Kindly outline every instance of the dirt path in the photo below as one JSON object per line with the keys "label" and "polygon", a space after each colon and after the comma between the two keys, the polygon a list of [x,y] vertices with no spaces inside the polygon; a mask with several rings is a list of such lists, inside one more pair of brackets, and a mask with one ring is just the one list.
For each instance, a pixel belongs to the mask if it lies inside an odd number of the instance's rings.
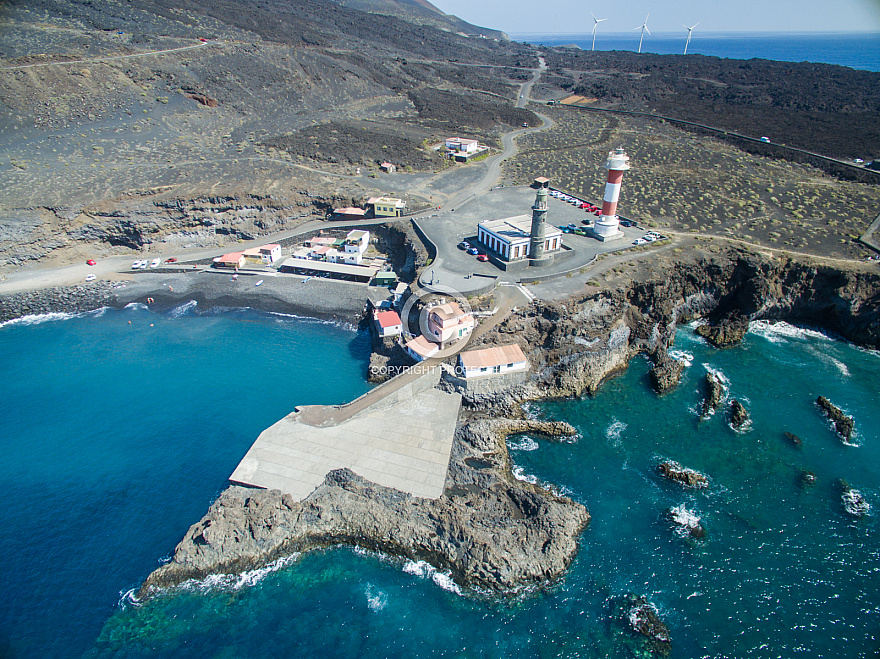
{"label": "dirt path", "polygon": [[0,71],[17,70],[31,68],[91,63],[98,62],[102,62],[158,55],[195,49],[218,44],[222,45],[223,41],[208,41],[192,45],[142,53],[86,59],[71,60],[52,62],[48,62],[0,67]]}

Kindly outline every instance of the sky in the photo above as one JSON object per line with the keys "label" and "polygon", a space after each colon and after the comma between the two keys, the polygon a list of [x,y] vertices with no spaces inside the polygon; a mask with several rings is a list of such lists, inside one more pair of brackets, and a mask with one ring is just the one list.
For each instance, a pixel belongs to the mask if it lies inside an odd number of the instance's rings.
{"label": "sky", "polygon": [[608,18],[598,28],[608,34],[630,32],[650,15],[646,24],[652,33],[680,32],[683,24],[692,25],[699,21],[701,32],[880,32],[880,0],[677,0],[673,3],[654,0],[618,0],[611,2],[580,0],[546,0],[539,2],[520,0],[431,0],[436,7],[475,25],[501,30],[510,34],[573,34],[590,32],[594,26],[590,11],[598,18]]}

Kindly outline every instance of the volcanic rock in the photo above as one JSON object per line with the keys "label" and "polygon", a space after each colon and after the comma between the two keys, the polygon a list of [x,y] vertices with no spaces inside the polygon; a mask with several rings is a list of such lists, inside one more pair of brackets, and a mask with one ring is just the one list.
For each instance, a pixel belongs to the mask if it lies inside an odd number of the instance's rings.
{"label": "volcanic rock", "polygon": [[841,479],[840,483],[843,488],[843,492],[841,496],[842,502],[847,513],[857,517],[861,517],[865,515],[869,512],[871,507],[861,492],[851,487],[846,481]]}
{"label": "volcanic rock", "polygon": [[700,488],[704,488],[708,487],[708,478],[704,475],[692,469],[683,467],[679,463],[672,461],[664,461],[658,465],[658,472],[665,478],[682,484],[687,487]]}
{"label": "volcanic rock", "polygon": [[812,487],[817,482],[817,478],[814,472],[807,470],[801,472],[800,483],[802,487]]}
{"label": "volcanic rock", "polygon": [[743,427],[750,419],[748,412],[742,404],[737,400],[732,400],[730,408],[731,415],[730,417],[730,421],[733,428],[738,430],[743,428]]}
{"label": "volcanic rock", "polygon": [[670,357],[666,351],[662,351],[656,359],[655,363],[649,373],[652,385],[658,394],[663,394],[675,388],[678,384],[685,366],[683,362]]}
{"label": "volcanic rock", "polygon": [[724,395],[724,388],[721,380],[719,376],[711,372],[707,372],[705,379],[705,396],[703,404],[702,413],[703,418],[710,416],[716,410]]}
{"label": "volcanic rock", "polygon": [[701,539],[705,537],[706,532],[704,527],[700,523],[701,519],[694,512],[687,510],[684,504],[679,504],[681,505],[670,508],[667,513],[670,520],[674,523],[677,533],[697,539]]}
{"label": "volcanic rock", "polygon": [[833,422],[835,429],[838,433],[845,441],[849,442],[854,430],[854,419],[845,415],[842,410],[833,404],[823,396],[818,396],[816,403],[827,417]]}
{"label": "volcanic rock", "polygon": [[748,330],[748,318],[736,313],[732,313],[716,324],[708,324],[697,327],[696,332],[703,337],[712,345],[717,348],[726,348],[739,345]]}
{"label": "volcanic rock", "polygon": [[649,655],[655,655],[666,657],[671,654],[671,638],[669,630],[660,617],[656,607],[643,596],[629,594],[622,597],[614,598],[611,602],[612,618],[619,620],[630,632],[635,634],[643,641],[641,651],[635,655],[640,657],[643,652]]}

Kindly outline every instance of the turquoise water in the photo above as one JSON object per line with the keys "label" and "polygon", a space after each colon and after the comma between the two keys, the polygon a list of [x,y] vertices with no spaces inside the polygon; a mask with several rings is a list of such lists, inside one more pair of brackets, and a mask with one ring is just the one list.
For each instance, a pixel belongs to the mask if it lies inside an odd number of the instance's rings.
{"label": "turquoise water", "polygon": [[286,316],[231,310],[204,313],[190,305],[160,316],[139,307],[31,324],[13,323],[0,328],[0,413],[3,423],[0,483],[6,499],[0,510],[0,592],[0,657],[78,657],[91,646],[106,620],[116,611],[122,593],[138,585],[173,549],[188,527],[203,515],[257,435],[299,404],[344,402],[367,390],[364,376],[369,353],[369,337],[335,325]]}
{"label": "turquoise water", "polygon": [[[687,53],[738,59],[750,59],[755,58],[794,62],[810,62],[836,64],[869,71],[880,71],[880,32],[852,34],[769,34],[765,33],[743,34],[729,34],[705,32],[695,29]],[[645,35],[642,45],[642,52],[660,54],[683,54],[688,32],[683,28],[680,33]],[[514,40],[549,46],[575,44],[585,50],[591,50],[592,34],[511,34]],[[640,33],[636,31],[627,34],[603,34],[600,24],[595,46],[596,50],[638,51]]]}
{"label": "turquoise water", "polygon": [[[510,438],[511,453],[521,476],[549,483],[588,506],[593,516],[570,572],[547,592],[510,601],[462,594],[445,576],[425,566],[345,547],[305,554],[276,567],[235,578],[212,578],[139,605],[119,596],[136,585],[204,512],[254,435],[297,402],[333,402],[344,395],[319,396],[320,377],[299,374],[311,359],[286,358],[274,384],[251,396],[228,378],[229,369],[201,364],[199,355],[225,342],[241,366],[256,363],[255,352],[275,356],[300,334],[314,329],[312,357],[341,348],[349,365],[337,369],[361,376],[366,348],[352,332],[246,313],[177,320],[134,311],[135,333],[129,332],[126,313],[0,330],[5,355],[17,343],[31,350],[4,373],[5,392],[15,391],[16,399],[3,416],[25,426],[16,444],[39,444],[17,456],[14,467],[3,465],[8,501],[0,514],[11,532],[4,540],[2,634],[17,656],[210,657],[632,657],[631,639],[608,619],[609,598],[631,592],[648,596],[671,627],[674,657],[874,657],[880,649],[880,571],[877,512],[880,501],[880,420],[877,408],[880,356],[812,333],[786,328],[751,332],[740,349],[712,350],[687,327],[678,331],[676,346],[691,362],[678,389],[661,399],[649,390],[646,361],[637,358],[626,372],[604,384],[596,398],[542,403],[530,409],[537,416],[571,421],[581,432],[576,442],[555,444],[526,436]],[[739,434],[730,429],[721,411],[702,423],[697,416],[707,366],[728,378],[730,395],[744,402],[752,417],[751,429]],[[690,492],[656,478],[654,464],[667,457],[710,475],[712,485],[704,492]],[[107,336],[131,337],[131,344],[115,354],[113,373],[128,361],[127,375],[99,383],[88,373]],[[820,393],[856,418],[856,446],[844,445],[812,403]],[[676,536],[664,516],[669,507],[683,503],[702,517],[709,536],[701,542]],[[840,503],[839,477],[861,490],[873,506],[872,514],[859,520],[847,516]],[[148,387],[151,324],[171,328],[160,344],[175,347],[176,360],[161,360]],[[82,433],[103,436],[68,452],[63,448],[76,434],[64,429],[86,404],[98,406]],[[188,406],[186,429],[167,424],[163,408],[174,409],[183,390],[201,406]],[[307,382],[314,399],[270,402],[289,380]],[[166,383],[181,375],[178,359],[205,373],[205,383]],[[127,465],[126,485],[102,467],[108,456]],[[802,468],[816,472],[818,483],[807,490],[798,483]],[[7,385],[25,369],[34,369],[26,387]],[[783,435],[787,430],[804,439],[798,450]],[[355,376],[349,398],[365,388]],[[71,399],[77,398],[54,411],[55,399]],[[39,490],[38,502],[22,496]],[[196,445],[181,449],[182,437]]]}

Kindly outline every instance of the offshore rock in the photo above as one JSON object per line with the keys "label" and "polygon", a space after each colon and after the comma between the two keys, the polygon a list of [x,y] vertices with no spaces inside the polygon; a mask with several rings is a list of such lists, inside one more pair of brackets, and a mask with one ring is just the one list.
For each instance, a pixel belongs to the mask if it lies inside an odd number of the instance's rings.
{"label": "offshore rock", "polygon": [[658,471],[663,477],[688,487],[699,488],[704,488],[708,487],[708,478],[704,475],[697,471],[692,469],[683,467],[679,463],[672,461],[664,461],[658,465]]}
{"label": "offshore rock", "polygon": [[527,586],[545,584],[562,575],[578,551],[578,538],[591,517],[584,506],[532,484],[517,480],[512,474],[504,437],[514,432],[559,435],[570,431],[565,425],[523,420],[482,420],[462,425],[455,434],[445,493],[437,500],[419,498],[368,481],[347,469],[333,470],[313,493],[301,502],[279,491],[230,486],[221,494],[201,521],[192,526],[174,552],[171,561],[150,574],[138,596],[148,596],[158,589],[216,573],[232,573],[253,569],[294,552],[338,544],[354,545],[428,563],[449,572],[459,585],[510,593]]}
{"label": "offshore rock", "polygon": [[854,430],[854,422],[853,418],[845,415],[842,410],[833,404],[823,396],[818,396],[816,403],[827,417],[832,421],[837,432],[845,441],[849,442]]}
{"label": "offshore rock", "polygon": [[816,484],[817,478],[814,472],[808,470],[804,470],[801,474],[800,483],[802,487],[811,487]]}
{"label": "offshore rock", "polygon": [[720,377],[716,374],[708,371],[705,378],[705,396],[703,404],[702,413],[703,418],[707,417],[714,413],[724,396],[724,388]]}
{"label": "offshore rock", "polygon": [[732,427],[737,430],[742,429],[750,420],[749,414],[743,405],[738,400],[734,399],[731,403],[730,410],[730,422]]}
{"label": "offshore rock", "polygon": [[845,480],[841,479],[840,483],[843,489],[841,497],[846,512],[856,517],[861,517],[865,515],[869,512],[871,507],[861,492],[851,487]]}
{"label": "offshore rock", "polygon": [[613,620],[619,621],[630,634],[634,635],[640,647],[634,649],[633,656],[639,656],[644,655],[666,657],[670,656],[671,650],[671,636],[669,630],[660,617],[656,607],[643,596],[629,594],[621,597],[616,597],[611,600],[611,616]]}
{"label": "offshore rock", "polygon": [[656,359],[655,363],[649,373],[652,385],[657,393],[662,394],[669,392],[677,386],[680,380],[685,365],[682,361],[672,358],[664,349]]}
{"label": "offshore rock", "polygon": [[684,503],[671,508],[666,513],[675,526],[676,533],[680,535],[698,539],[704,538],[706,534],[705,528],[701,524],[701,519],[694,512],[687,509]]}
{"label": "offshore rock", "polygon": [[740,315],[736,313],[732,313],[716,324],[699,325],[695,331],[712,345],[717,348],[725,348],[739,346],[748,330],[748,318]]}
{"label": "offshore rock", "polygon": [[802,447],[803,442],[802,442],[801,438],[794,434],[790,432],[786,431],[784,435],[794,446],[799,448]]}

